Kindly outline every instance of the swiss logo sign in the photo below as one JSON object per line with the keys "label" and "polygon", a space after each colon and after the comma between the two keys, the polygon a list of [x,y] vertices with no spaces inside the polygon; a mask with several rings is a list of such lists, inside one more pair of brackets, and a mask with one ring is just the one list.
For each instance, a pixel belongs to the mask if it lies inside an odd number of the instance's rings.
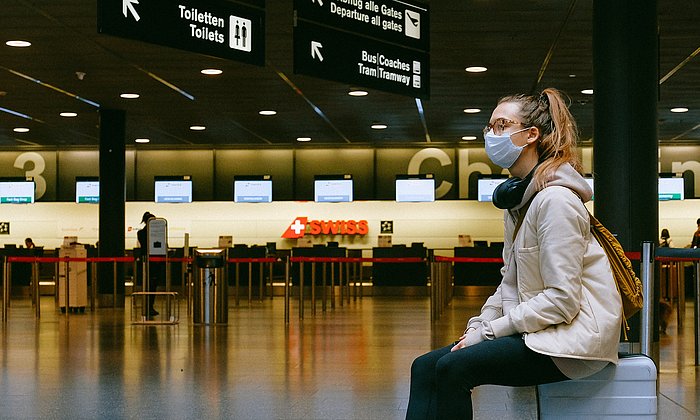
{"label": "swiss logo sign", "polygon": [[313,220],[309,221],[307,217],[296,217],[286,230],[280,237],[290,239],[297,239],[305,236],[306,234],[311,235],[366,235],[368,232],[368,224],[367,220],[330,220],[326,221],[320,220]]}

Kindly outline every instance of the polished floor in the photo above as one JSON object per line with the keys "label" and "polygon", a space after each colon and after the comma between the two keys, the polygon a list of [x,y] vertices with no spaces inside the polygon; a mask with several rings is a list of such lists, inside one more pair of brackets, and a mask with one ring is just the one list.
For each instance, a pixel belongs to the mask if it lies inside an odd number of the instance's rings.
{"label": "polished floor", "polygon": [[[159,419],[218,418],[253,419],[404,419],[408,396],[410,364],[414,357],[459,336],[467,317],[477,311],[482,299],[457,297],[436,324],[430,323],[428,298],[415,297],[376,297],[353,300],[324,313],[319,306],[315,316],[306,308],[305,319],[299,321],[297,304],[293,301],[290,324],[284,322],[284,298],[249,303],[245,300],[236,308],[232,299],[226,326],[194,326],[183,302],[179,325],[132,325],[129,298],[125,309],[98,309],[95,313],[63,314],[56,310],[53,297],[41,297],[41,318],[37,321],[29,299],[13,299],[7,320],[0,325],[0,419],[72,419],[119,418]],[[692,306],[688,306],[684,332],[679,335],[673,323],[661,340],[661,361],[659,380],[659,419],[696,419],[700,414],[700,378],[694,364]],[[492,387],[475,389],[475,419],[537,419],[537,409],[533,388]]]}

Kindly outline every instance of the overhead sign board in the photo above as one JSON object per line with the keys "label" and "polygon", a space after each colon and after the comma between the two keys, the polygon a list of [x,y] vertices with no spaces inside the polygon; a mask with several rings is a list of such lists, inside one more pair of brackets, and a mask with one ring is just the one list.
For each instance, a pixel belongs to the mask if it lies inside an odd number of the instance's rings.
{"label": "overhead sign board", "polygon": [[392,0],[295,0],[294,55],[294,72],[415,97],[427,98],[429,94],[429,11],[427,6],[414,1]]}
{"label": "overhead sign board", "polygon": [[299,21],[294,33],[295,51],[294,72],[330,80],[343,82],[409,96],[427,98],[429,94],[429,58],[427,53],[409,49],[371,39],[349,34],[338,35],[338,32],[315,24]]}
{"label": "overhead sign board", "polygon": [[427,52],[429,48],[429,23],[427,6],[412,2],[389,0],[295,0],[295,9],[297,13],[297,18],[323,24],[355,33],[389,42],[393,42],[406,47],[419,49]]}
{"label": "overhead sign board", "polygon": [[222,0],[208,0],[204,1],[192,0],[175,1],[169,0],[98,0],[98,32],[141,41],[262,66],[264,62],[264,21],[264,10],[241,4]]}

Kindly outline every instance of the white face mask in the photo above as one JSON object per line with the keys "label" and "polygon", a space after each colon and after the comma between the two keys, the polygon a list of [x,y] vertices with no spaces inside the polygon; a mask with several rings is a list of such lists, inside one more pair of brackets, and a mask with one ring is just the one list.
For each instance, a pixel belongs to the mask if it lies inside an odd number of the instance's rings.
{"label": "white face mask", "polygon": [[505,133],[500,136],[495,135],[492,129],[484,135],[486,152],[490,160],[495,164],[506,169],[510,168],[517,160],[525,146],[515,146],[511,139],[511,135],[530,129],[528,128],[510,133]]}

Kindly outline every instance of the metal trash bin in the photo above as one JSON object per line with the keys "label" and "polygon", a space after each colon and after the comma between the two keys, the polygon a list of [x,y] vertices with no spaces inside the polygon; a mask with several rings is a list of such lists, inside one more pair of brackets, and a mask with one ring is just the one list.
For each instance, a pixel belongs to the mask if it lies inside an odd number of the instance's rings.
{"label": "metal trash bin", "polygon": [[224,269],[226,253],[224,249],[196,249],[194,254],[195,258],[195,275],[193,299],[193,323],[198,324],[226,324],[228,320],[228,286],[224,274]]}

